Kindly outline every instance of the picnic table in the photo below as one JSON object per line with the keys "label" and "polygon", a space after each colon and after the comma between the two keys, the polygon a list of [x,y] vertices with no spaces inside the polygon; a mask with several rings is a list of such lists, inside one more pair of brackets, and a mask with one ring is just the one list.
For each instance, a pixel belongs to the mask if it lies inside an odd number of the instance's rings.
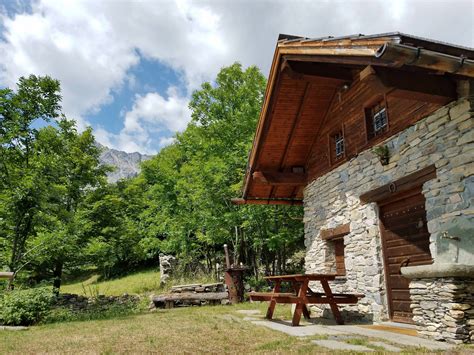
{"label": "picnic table", "polygon": [[[361,294],[332,293],[328,280],[329,281],[335,280],[337,274],[297,274],[293,275],[269,276],[264,278],[274,283],[273,292],[249,292],[250,300],[257,301],[270,301],[266,316],[267,319],[272,319],[276,303],[297,304],[293,315],[292,326],[298,326],[300,322],[302,313],[306,319],[310,319],[310,313],[307,304],[329,304],[336,321],[339,324],[345,324],[339,310],[338,304],[356,304],[360,298],[365,296]],[[315,292],[309,287],[309,281],[319,281],[325,293]],[[294,292],[284,293],[280,292],[283,281],[290,284]]]}

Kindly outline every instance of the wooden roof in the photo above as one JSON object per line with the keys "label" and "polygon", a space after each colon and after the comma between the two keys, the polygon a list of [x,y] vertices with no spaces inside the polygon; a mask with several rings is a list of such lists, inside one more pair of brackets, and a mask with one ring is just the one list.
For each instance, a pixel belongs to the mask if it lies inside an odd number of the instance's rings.
{"label": "wooden roof", "polygon": [[280,35],[274,54],[263,104],[248,164],[242,198],[232,201],[238,204],[246,203],[261,204],[301,204],[303,196],[303,188],[308,181],[307,166],[314,142],[329,110],[332,100],[342,88],[351,84],[368,66],[376,68],[407,68],[426,72],[449,73],[454,76],[474,77],[474,50],[462,47],[399,33],[389,33],[370,36],[357,35],[335,38],[330,37],[314,39],[285,35]]}

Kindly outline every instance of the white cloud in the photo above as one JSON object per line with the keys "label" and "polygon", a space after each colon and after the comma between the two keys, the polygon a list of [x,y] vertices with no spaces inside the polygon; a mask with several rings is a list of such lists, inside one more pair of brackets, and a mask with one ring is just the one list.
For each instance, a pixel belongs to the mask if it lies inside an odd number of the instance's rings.
{"label": "white cloud", "polygon": [[176,87],[169,87],[167,93],[167,98],[162,97],[161,95],[155,92],[146,94],[145,96],[136,96],[135,102],[131,111],[125,114],[124,128],[125,132],[138,132],[142,131],[144,125],[149,125],[156,129],[166,129],[172,131],[180,131],[184,130],[191,117],[191,113],[188,107],[188,98],[180,96]]}
{"label": "white cloud", "polygon": [[62,84],[63,106],[69,116],[80,119],[85,114],[99,110],[102,104],[110,103],[112,90],[123,84],[124,75],[129,68],[138,62],[139,57],[130,47],[119,38],[106,17],[93,15],[101,10],[92,3],[84,4],[69,2],[67,6],[60,2],[43,1],[33,4],[33,14],[16,15],[13,19],[4,17],[2,21],[5,29],[4,35],[5,41],[0,43],[0,56],[2,60],[0,78],[2,84],[13,86],[20,76],[32,73],[40,75],[49,75],[60,80]]}
{"label": "white cloud", "polygon": [[159,140],[159,145],[160,147],[164,147],[174,143],[175,142],[175,138],[173,137],[164,137]]}
{"label": "white cloud", "polygon": [[[0,43],[0,85],[13,85],[19,76],[31,73],[48,74],[62,81],[64,111],[71,117],[80,118],[98,110],[113,99],[112,94],[124,85],[135,86],[134,79],[128,71],[139,62],[139,53],[148,58],[157,60],[182,73],[188,94],[205,80],[212,80],[221,67],[239,60],[244,66],[256,64],[267,74],[278,33],[285,33],[317,37],[321,36],[360,33],[370,34],[397,30],[421,36],[469,46],[474,46],[473,11],[474,2],[467,0],[458,0],[430,2],[422,1],[395,1],[389,6],[382,0],[336,1],[226,1],[210,0],[206,2],[179,0],[157,1],[74,1],[36,0],[32,6],[32,13],[0,18],[4,41]],[[148,151],[157,144],[156,132],[165,128],[173,131],[182,130],[189,117],[186,99],[170,89],[166,98],[154,92],[136,98],[132,109],[124,115],[124,130],[115,136],[102,129],[95,132],[102,142],[110,141],[118,149]]]}
{"label": "white cloud", "polygon": [[96,130],[95,133],[97,140],[104,145],[129,152],[140,151],[149,154],[154,154],[156,145],[160,148],[170,144],[174,141],[174,137],[169,137],[169,132],[176,132],[184,130],[191,117],[191,113],[188,107],[188,98],[179,95],[178,90],[174,87],[170,87],[167,92],[167,97],[162,96],[158,93],[154,92],[141,96],[137,95],[134,103],[132,109],[124,114],[124,127],[119,134],[113,134],[108,132],[102,128]]}

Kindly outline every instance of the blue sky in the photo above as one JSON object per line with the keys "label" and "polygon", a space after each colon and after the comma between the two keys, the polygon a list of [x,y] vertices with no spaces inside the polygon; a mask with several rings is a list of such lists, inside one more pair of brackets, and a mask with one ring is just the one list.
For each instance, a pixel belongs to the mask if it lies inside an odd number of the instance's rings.
{"label": "blue sky", "polygon": [[239,60],[244,66],[257,65],[267,76],[277,36],[281,33],[318,37],[330,35],[337,36],[358,33],[370,34],[397,31],[472,47],[474,46],[474,1],[470,0],[398,0],[387,1],[379,0],[328,1],[210,0],[195,1],[181,0],[150,0],[146,1],[108,0],[61,1],[57,0],[0,0],[0,86],[13,87],[20,76],[30,74],[49,75],[62,81],[63,109],[67,116],[76,119],[80,130],[89,125],[93,127],[97,140],[110,147],[131,152],[136,151],[152,154],[173,141],[175,133],[184,130],[192,115],[187,105],[192,91],[198,89],[203,81],[211,81],[222,67]]}
{"label": "blue sky", "polygon": [[131,68],[128,73],[131,79],[127,83],[112,93],[113,97],[113,101],[109,104],[102,106],[98,112],[87,116],[88,121],[94,126],[100,126],[105,127],[114,134],[118,134],[123,127],[123,123],[119,117],[123,117],[124,113],[132,107],[136,95],[144,95],[150,92],[157,92],[168,99],[167,88],[171,86],[177,87],[181,92],[181,96],[186,96],[187,91],[182,79],[182,73],[171,68],[158,60],[144,58],[140,56],[139,63]]}

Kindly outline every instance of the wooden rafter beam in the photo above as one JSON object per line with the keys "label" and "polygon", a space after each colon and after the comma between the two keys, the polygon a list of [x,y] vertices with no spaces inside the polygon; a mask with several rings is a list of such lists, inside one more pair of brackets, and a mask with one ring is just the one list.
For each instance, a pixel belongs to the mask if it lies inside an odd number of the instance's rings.
{"label": "wooden rafter beam", "polygon": [[390,96],[433,103],[444,104],[456,98],[456,86],[455,82],[444,76],[417,72],[412,72],[382,68],[376,68],[368,66],[360,72],[359,76],[360,80],[369,82],[378,89],[377,90]]}
{"label": "wooden rafter beam", "polygon": [[249,198],[245,199],[241,198],[236,198],[231,200],[231,202],[235,205],[243,205],[247,204],[262,205],[272,204],[281,205],[302,205],[303,201],[300,199],[296,199],[274,198],[270,199],[262,198]]}
{"label": "wooden rafter beam", "polygon": [[362,67],[366,65],[374,64],[378,66],[389,66],[394,64],[391,62],[382,61],[374,57],[368,56],[339,56],[317,55],[303,55],[285,54],[282,58],[291,61],[307,62],[320,63],[337,64],[350,65]]}
{"label": "wooden rafter beam", "polygon": [[311,83],[321,86],[339,86],[345,83],[353,81],[353,75],[350,70],[343,68],[329,67],[326,65],[319,65],[316,63],[291,61],[283,60],[281,67],[281,73],[287,75],[292,79],[305,81]]}
{"label": "wooden rafter beam", "polygon": [[255,171],[253,174],[253,179],[261,182],[265,184],[276,186],[304,186],[307,181],[307,173],[282,172],[266,171],[267,172],[259,171]]}

